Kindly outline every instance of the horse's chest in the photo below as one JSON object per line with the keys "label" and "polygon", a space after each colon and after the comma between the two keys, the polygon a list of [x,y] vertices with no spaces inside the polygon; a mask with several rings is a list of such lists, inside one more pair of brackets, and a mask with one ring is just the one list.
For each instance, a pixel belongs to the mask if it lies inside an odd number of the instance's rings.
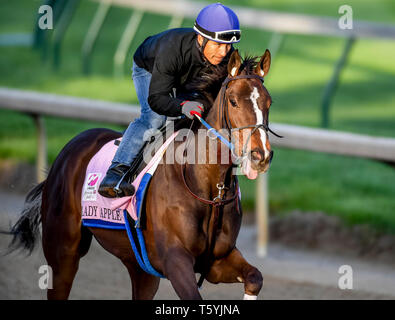
{"label": "horse's chest", "polygon": [[216,240],[215,248],[214,252],[215,256],[222,256],[224,255],[234,248],[239,231],[240,230],[241,218],[240,216],[235,216],[235,211],[228,215],[224,214],[224,216],[220,225]]}

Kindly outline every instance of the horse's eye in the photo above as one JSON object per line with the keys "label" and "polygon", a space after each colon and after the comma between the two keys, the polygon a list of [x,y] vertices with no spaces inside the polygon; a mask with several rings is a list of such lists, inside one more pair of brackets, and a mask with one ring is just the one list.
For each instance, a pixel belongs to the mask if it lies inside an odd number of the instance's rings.
{"label": "horse's eye", "polygon": [[232,106],[233,107],[237,107],[237,104],[235,100],[231,99],[230,98],[230,102]]}

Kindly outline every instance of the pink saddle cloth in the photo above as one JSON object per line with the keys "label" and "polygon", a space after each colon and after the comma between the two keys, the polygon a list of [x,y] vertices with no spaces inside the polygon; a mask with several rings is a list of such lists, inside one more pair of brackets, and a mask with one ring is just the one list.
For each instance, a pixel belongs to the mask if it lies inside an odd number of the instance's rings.
{"label": "pink saddle cloth", "polygon": [[[136,195],[119,198],[108,198],[101,196],[98,192],[99,186],[105,175],[117,150],[117,145],[114,144],[115,139],[104,145],[91,159],[87,167],[85,179],[82,190],[81,200],[82,210],[82,220],[99,220],[114,224],[125,225],[123,212],[126,210],[133,220],[137,220]],[[148,171],[152,176],[162,158],[164,153],[169,145],[174,139],[179,132],[174,132],[166,141],[155,154],[150,161],[133,182],[136,191],[138,189],[142,178]]]}

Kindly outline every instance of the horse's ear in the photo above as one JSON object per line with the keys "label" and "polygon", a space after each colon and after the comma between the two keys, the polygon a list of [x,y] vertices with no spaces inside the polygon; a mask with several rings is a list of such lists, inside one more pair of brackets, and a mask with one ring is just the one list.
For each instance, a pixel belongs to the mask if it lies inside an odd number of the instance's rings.
{"label": "horse's ear", "polygon": [[237,75],[239,71],[239,69],[241,65],[241,58],[239,54],[237,49],[232,53],[228,63],[228,74],[233,77]]}
{"label": "horse's ear", "polygon": [[255,73],[263,77],[267,75],[269,71],[271,62],[271,55],[269,50],[267,48],[265,52],[263,55],[260,60],[259,64],[257,65],[255,69]]}

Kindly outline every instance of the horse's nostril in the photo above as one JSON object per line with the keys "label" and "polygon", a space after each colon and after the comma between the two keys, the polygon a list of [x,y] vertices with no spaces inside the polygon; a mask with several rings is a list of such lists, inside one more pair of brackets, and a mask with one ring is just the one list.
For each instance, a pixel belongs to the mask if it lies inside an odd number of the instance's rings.
{"label": "horse's nostril", "polygon": [[274,151],[270,151],[270,155],[269,162],[270,164],[273,158],[274,152]]}
{"label": "horse's nostril", "polygon": [[251,152],[251,157],[253,161],[255,161],[259,162],[263,160],[264,159],[264,155],[263,152],[259,151],[260,150],[256,150]]}

